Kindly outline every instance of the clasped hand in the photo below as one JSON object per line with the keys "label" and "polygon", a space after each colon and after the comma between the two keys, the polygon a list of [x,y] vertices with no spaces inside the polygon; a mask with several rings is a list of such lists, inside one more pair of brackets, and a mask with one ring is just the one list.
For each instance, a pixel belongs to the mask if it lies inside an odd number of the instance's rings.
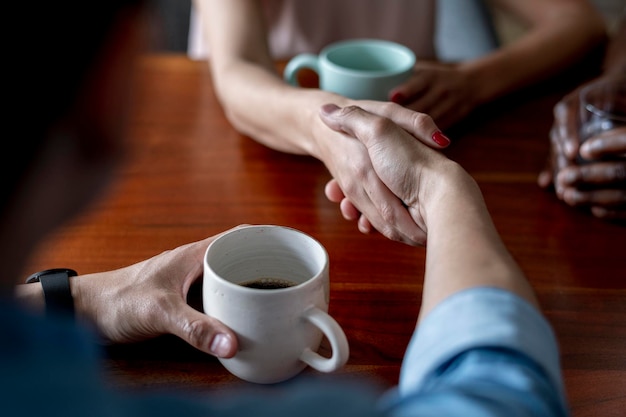
{"label": "clasped hand", "polygon": [[554,108],[554,123],[550,133],[551,149],[546,168],[539,175],[538,182],[541,187],[546,188],[553,185],[558,198],[571,206],[588,207],[596,217],[614,220],[626,220],[626,127],[619,127],[590,138],[581,145],[579,133],[580,129],[577,115],[579,111],[579,88],[562,99]]}
{"label": "clasped hand", "polygon": [[443,147],[434,139],[441,133],[431,118],[427,115],[409,110],[393,103],[383,104],[376,102],[360,102],[358,106],[339,107],[333,104],[327,104],[321,108],[320,117],[327,126],[343,136],[340,140],[353,142],[364,149],[364,155],[353,163],[360,165],[355,169],[358,179],[347,185],[337,178],[331,180],[326,187],[326,194],[330,201],[339,203],[342,214],[347,220],[358,220],[359,231],[368,233],[375,229],[390,239],[413,245],[425,245],[427,228],[424,219],[424,203],[428,201],[428,192],[436,187],[438,169],[451,161],[436,150]]}

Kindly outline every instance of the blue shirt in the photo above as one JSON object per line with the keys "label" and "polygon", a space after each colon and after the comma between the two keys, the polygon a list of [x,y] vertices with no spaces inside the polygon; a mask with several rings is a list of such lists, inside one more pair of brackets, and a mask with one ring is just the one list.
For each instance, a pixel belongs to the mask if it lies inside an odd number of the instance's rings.
{"label": "blue shirt", "polygon": [[279,416],[317,417],[340,416],[388,416],[392,417],[427,416],[543,416],[569,416],[562,383],[556,339],[549,325],[536,309],[520,298],[506,291],[490,288],[476,288],[458,293],[443,301],[420,323],[407,349],[398,386],[381,397],[375,395],[374,385],[357,385],[339,381],[335,384],[300,381],[285,385],[281,398],[247,394],[224,398],[204,398],[157,394],[124,394],[103,383],[98,351],[89,333],[69,322],[32,316],[5,302],[0,308],[0,414],[6,417],[21,416],[116,416],[184,417]]}

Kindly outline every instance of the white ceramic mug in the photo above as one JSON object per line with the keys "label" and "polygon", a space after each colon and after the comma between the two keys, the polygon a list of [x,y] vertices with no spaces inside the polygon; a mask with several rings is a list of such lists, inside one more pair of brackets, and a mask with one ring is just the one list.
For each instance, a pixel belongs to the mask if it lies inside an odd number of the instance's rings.
{"label": "white ceramic mug", "polygon": [[[203,305],[205,313],[220,320],[236,333],[239,343],[239,350],[233,358],[219,360],[233,374],[244,380],[257,383],[276,383],[290,378],[301,372],[307,365],[322,372],[332,372],[342,367],[348,361],[349,349],[344,332],[334,319],[327,313],[329,301],[329,264],[327,252],[319,242],[308,235],[292,228],[270,225],[254,225],[234,229],[216,238],[208,247],[204,258]],[[327,358],[316,353],[324,335],[332,347],[332,356]],[[280,288],[257,288],[278,283]],[[256,288],[241,285],[256,281]]]}
{"label": "white ceramic mug", "polygon": [[293,85],[299,85],[297,78],[298,72],[305,68],[312,70],[318,74],[321,89],[339,94],[352,99],[365,99],[387,101],[390,91],[410,78],[416,61],[415,54],[408,48],[400,44],[388,41],[376,39],[354,39],[334,43],[324,48],[319,55],[309,54],[300,54],[291,59],[285,68],[283,76],[286,81]]}

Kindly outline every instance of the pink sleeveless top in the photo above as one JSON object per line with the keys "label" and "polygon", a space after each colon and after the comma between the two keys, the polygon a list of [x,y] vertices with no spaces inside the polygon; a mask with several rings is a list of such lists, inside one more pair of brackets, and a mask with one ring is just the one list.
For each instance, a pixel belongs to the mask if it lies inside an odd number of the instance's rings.
{"label": "pink sleeveless top", "polygon": [[[436,0],[260,0],[263,6],[269,34],[268,39],[271,55],[277,59],[287,59],[299,53],[306,52],[316,53],[329,43],[351,38],[376,38],[394,41],[405,45],[413,50],[419,58],[434,58],[435,6]],[[192,58],[200,59],[208,56],[208,50],[201,35],[201,23],[199,17],[192,11],[192,19],[190,27],[189,54]]]}

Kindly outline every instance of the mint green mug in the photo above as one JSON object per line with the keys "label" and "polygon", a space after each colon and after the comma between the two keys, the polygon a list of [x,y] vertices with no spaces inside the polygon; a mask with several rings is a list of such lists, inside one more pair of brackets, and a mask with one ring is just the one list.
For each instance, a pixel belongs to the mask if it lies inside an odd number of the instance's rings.
{"label": "mint green mug", "polygon": [[324,48],[319,55],[311,54],[299,54],[290,60],[284,70],[284,80],[290,84],[298,86],[297,76],[299,71],[306,68],[316,72],[319,78],[319,85],[322,90],[336,93],[352,99],[365,99],[387,101],[390,90],[404,82],[410,77],[416,60],[415,55],[409,48],[393,42],[374,39],[354,39],[331,44]]}

